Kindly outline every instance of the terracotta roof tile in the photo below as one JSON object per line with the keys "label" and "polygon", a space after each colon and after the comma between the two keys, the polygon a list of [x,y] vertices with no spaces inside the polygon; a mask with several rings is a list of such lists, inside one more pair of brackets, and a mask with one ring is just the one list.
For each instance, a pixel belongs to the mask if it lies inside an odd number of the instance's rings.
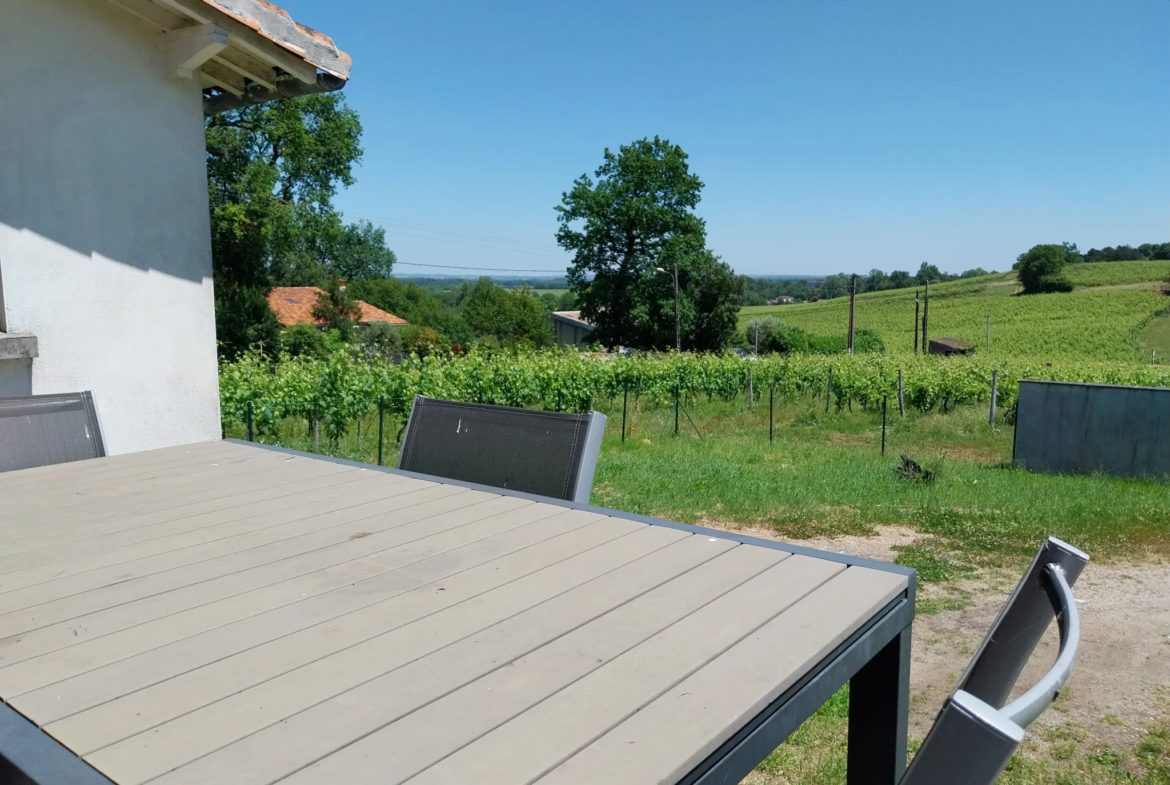
{"label": "terracotta roof tile", "polygon": [[[322,290],[317,287],[274,287],[267,296],[269,306],[281,324],[287,327],[299,323],[322,325],[324,321],[313,316],[312,311]],[[378,320],[393,325],[407,325],[406,320],[359,300],[357,302],[363,314],[358,324],[367,325]]]}

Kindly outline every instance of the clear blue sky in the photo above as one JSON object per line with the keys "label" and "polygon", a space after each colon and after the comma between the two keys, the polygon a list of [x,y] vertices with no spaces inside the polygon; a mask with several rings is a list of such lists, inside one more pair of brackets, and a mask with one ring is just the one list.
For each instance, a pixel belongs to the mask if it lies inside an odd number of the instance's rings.
{"label": "clear blue sky", "polygon": [[408,262],[559,271],[568,259],[555,247],[555,205],[576,176],[597,169],[604,149],[656,134],[682,146],[706,187],[698,211],[707,221],[709,246],[742,274],[781,274],[915,270],[923,259],[955,273],[973,267],[1007,270],[1017,254],[1036,243],[1068,241],[1087,247],[1170,241],[1170,0],[985,0],[981,2],[664,2],[595,0],[589,3],[335,0],[283,0],[295,19],[329,34],[355,60],[347,98],[363,120],[365,153],[356,184],[336,200],[348,218],[369,217],[385,226],[404,275],[429,272]]}

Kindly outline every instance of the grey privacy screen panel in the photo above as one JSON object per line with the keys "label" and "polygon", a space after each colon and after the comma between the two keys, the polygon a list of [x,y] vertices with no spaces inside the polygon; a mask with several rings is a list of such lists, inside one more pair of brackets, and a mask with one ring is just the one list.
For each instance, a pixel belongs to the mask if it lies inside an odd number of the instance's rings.
{"label": "grey privacy screen panel", "polygon": [[8,398],[0,398],[0,472],[22,469],[99,457],[105,454],[92,397],[89,392]]}
{"label": "grey privacy screen panel", "polygon": [[1099,471],[1123,476],[1170,475],[1170,389],[1079,383],[1020,381],[1013,460],[1033,472],[1088,473]]}
{"label": "grey privacy screen panel", "polygon": [[402,449],[398,468],[430,475],[567,500],[587,501],[605,419],[597,413],[580,415],[438,400],[417,396],[414,402]]}

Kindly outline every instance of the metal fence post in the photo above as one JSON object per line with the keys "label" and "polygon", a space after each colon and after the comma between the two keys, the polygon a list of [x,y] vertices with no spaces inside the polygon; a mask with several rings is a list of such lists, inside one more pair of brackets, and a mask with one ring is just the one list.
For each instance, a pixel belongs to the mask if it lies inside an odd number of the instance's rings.
{"label": "metal fence post", "polygon": [[385,396],[381,395],[379,402],[378,440],[378,453],[377,466],[383,466],[383,438],[384,416],[384,406]]}
{"label": "metal fence post", "polygon": [[998,370],[993,370],[990,408],[989,425],[994,426],[995,422],[997,398],[998,376]]}
{"label": "metal fence post", "polygon": [[773,425],[774,421],[773,417],[775,385],[773,383],[770,388],[769,409],[769,443],[773,443]]}
{"label": "metal fence post", "polygon": [[832,394],[832,384],[833,370],[830,366],[828,373],[828,377],[826,397],[825,412],[828,413],[829,411]]}
{"label": "metal fence post", "polygon": [[250,442],[254,441],[253,422],[253,403],[248,400],[247,407],[247,440]]}
{"label": "metal fence post", "polygon": [[628,387],[623,389],[623,406],[622,417],[621,440],[624,444],[626,433],[627,402],[628,400]]}
{"label": "metal fence post", "polygon": [[887,410],[887,404],[888,396],[883,396],[883,407],[882,412],[883,416],[882,425],[882,430],[881,453],[884,457],[886,449]]}
{"label": "metal fence post", "polygon": [[904,418],[905,414],[904,392],[903,377],[903,370],[898,370],[898,400],[900,413],[900,417]]}
{"label": "metal fence post", "polygon": [[676,384],[674,391],[674,434],[675,436],[679,435],[679,397],[680,391]]}
{"label": "metal fence post", "polygon": [[318,413],[314,410],[313,421],[313,448],[314,452],[319,452],[320,419]]}

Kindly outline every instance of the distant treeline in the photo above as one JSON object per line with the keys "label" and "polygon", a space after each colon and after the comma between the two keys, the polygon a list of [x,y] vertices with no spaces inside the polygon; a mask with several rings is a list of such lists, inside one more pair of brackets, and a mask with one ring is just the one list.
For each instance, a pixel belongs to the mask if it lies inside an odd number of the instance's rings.
{"label": "distant treeline", "polygon": [[[1140,245],[1135,248],[1128,245],[1120,245],[1116,247],[1094,248],[1080,255],[1085,262],[1139,261],[1144,260],[1170,260],[1170,243],[1153,244],[1146,243]],[[1076,245],[1071,245],[1071,250],[1076,253]]]}
{"label": "distant treeline", "polygon": [[[848,295],[851,281],[851,274],[839,273],[823,279],[791,280],[769,280],[744,277],[745,284],[742,305],[764,305],[782,294],[792,296],[794,302],[825,300]],[[876,269],[871,270],[869,275],[857,275],[857,293],[916,287],[929,283],[942,282],[985,275],[990,273],[982,268],[973,268],[958,275],[941,272],[936,265],[923,262],[915,275],[907,271],[895,270],[889,273]]]}

